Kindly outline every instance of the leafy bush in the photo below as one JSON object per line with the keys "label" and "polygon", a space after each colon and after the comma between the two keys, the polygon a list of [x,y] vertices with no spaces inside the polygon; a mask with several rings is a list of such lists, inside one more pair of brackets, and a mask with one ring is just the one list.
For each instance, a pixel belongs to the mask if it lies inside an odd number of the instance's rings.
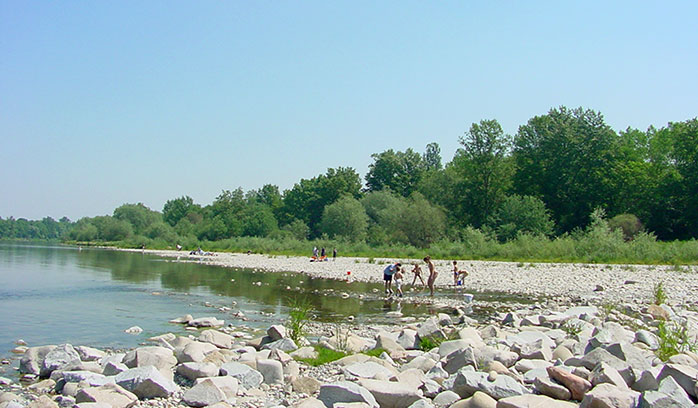
{"label": "leafy bush", "polygon": [[654,304],[659,305],[660,305],[666,302],[667,297],[662,282],[659,282],[654,285],[653,292],[654,300]]}
{"label": "leafy bush", "polygon": [[627,242],[633,239],[643,230],[643,226],[639,219],[635,215],[631,214],[619,214],[609,220],[608,224],[611,230],[616,230],[621,229],[624,238]]}
{"label": "leafy bush", "polygon": [[304,338],[306,334],[306,327],[311,318],[312,306],[308,300],[304,298],[293,298],[289,303],[291,308],[286,326],[289,331],[288,335],[292,340],[298,344],[302,338]]}
{"label": "leafy bush", "polygon": [[491,217],[488,223],[496,230],[497,238],[501,241],[508,241],[514,239],[520,234],[524,233],[532,235],[543,235],[547,236],[553,233],[554,224],[542,200],[538,198],[530,196],[511,195],[504,200]]}
{"label": "leafy bush", "polygon": [[666,322],[660,322],[657,333],[659,340],[659,347],[655,352],[658,357],[664,361],[668,360],[671,356],[688,351],[695,352],[698,350],[698,342],[690,337],[686,320],[681,324],[674,322],[664,323]]}

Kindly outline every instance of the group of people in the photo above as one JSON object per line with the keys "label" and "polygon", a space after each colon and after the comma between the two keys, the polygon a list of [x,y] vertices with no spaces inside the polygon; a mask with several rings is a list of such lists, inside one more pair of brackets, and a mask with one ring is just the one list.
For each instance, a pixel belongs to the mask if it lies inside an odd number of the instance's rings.
{"label": "group of people", "polygon": [[[393,295],[392,282],[395,281],[395,294],[399,297],[403,297],[402,285],[404,277],[408,270],[399,262],[393,264],[389,264],[383,271],[383,278],[385,286],[385,293],[388,295]],[[411,286],[415,285],[417,278],[421,281],[423,288],[428,287],[430,291],[430,296],[434,296],[434,284],[438,273],[436,272],[434,264],[429,255],[422,259],[427,265],[429,270],[429,274],[426,285],[422,277],[422,271],[419,265],[415,262],[413,266],[412,272],[414,276]],[[464,278],[468,276],[468,271],[458,268],[457,261],[453,260],[453,270],[454,288],[463,285]]]}
{"label": "group of people", "polygon": [[[328,259],[326,255],[326,252],[324,247],[322,247],[319,254],[318,253],[318,248],[314,246],[313,251],[313,255],[310,260],[311,262],[322,261],[327,261]],[[337,249],[333,247],[332,256],[334,262],[336,259],[337,253]]]}

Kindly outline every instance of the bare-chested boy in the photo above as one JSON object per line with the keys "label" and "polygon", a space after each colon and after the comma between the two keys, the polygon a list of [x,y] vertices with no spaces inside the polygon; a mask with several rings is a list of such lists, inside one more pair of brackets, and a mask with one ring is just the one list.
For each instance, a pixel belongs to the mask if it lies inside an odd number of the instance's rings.
{"label": "bare-chested boy", "polygon": [[430,290],[430,296],[432,296],[433,298],[434,292],[434,285],[436,278],[438,274],[435,270],[434,264],[431,260],[430,256],[426,256],[423,260],[427,263],[429,270],[430,273],[427,282],[427,284]]}
{"label": "bare-chested boy", "polygon": [[421,282],[423,286],[423,288],[427,286],[423,279],[421,275],[422,272],[421,269],[417,263],[414,263],[414,267],[411,272],[415,274],[414,275],[413,281],[411,285],[413,287],[415,284],[418,278]]}

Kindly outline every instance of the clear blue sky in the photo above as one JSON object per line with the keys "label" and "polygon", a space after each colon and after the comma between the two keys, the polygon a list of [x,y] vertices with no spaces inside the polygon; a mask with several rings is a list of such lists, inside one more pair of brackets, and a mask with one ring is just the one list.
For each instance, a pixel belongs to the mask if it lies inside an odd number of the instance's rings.
{"label": "clear blue sky", "polygon": [[411,147],[422,153],[427,142],[439,142],[444,161],[450,161],[462,135],[474,121],[496,118],[510,135],[529,119],[559,105],[599,110],[614,129],[658,127],[698,115],[698,2],[600,1],[456,1],[452,2],[398,1],[17,1],[0,0],[0,215],[39,219],[45,216],[72,218],[109,214],[120,204],[140,202],[159,211],[167,200],[187,194],[206,206],[224,189],[253,189],[270,182],[288,190],[298,180],[324,173],[328,167],[353,166],[363,178],[373,153]]}

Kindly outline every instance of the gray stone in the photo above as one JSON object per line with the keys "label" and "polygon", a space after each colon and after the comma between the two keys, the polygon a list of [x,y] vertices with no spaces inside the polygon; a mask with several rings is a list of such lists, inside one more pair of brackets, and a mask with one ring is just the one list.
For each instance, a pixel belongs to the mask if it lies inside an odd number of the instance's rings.
{"label": "gray stone", "polygon": [[71,344],[61,344],[47,353],[42,363],[40,375],[45,378],[50,375],[52,371],[61,369],[67,365],[76,361],[80,361],[80,356]]}
{"label": "gray stone", "polygon": [[201,318],[194,319],[186,323],[188,326],[197,327],[221,327],[225,325],[225,320],[220,320],[214,317],[203,317]]}
{"label": "gray stone", "polygon": [[636,377],[635,381],[631,386],[632,389],[639,392],[650,391],[654,391],[658,389],[658,382],[655,375],[652,371],[648,370],[644,370],[642,371],[636,371],[635,376]]}
{"label": "gray stone", "polygon": [[53,391],[56,385],[56,381],[51,379],[46,379],[27,386],[27,389],[35,393],[40,394],[45,394]]}
{"label": "gray stone", "polygon": [[176,372],[186,378],[191,380],[195,380],[199,378],[211,377],[219,375],[219,367],[212,363],[207,363],[187,362],[177,366]]}
{"label": "gray stone", "polygon": [[221,390],[226,396],[229,401],[236,396],[238,392],[239,388],[239,383],[235,378],[227,376],[223,376],[221,377],[216,377],[200,378],[194,381],[194,385],[197,385],[202,382],[207,381],[211,382]]}
{"label": "gray stone", "polygon": [[635,408],[639,401],[640,394],[627,388],[622,389],[611,384],[604,383],[596,386],[586,393],[579,407],[582,408],[595,408],[599,407],[620,408]]}
{"label": "gray stone", "polygon": [[306,376],[301,376],[292,380],[291,383],[293,391],[297,393],[304,393],[310,395],[312,395],[319,391],[321,384],[319,381],[314,378]]}
{"label": "gray stone", "polygon": [[420,388],[423,392],[426,397],[430,398],[434,398],[439,392],[443,391],[443,387],[437,382],[433,380],[426,378],[423,384]]}
{"label": "gray stone", "polygon": [[444,333],[441,329],[437,319],[435,318],[430,318],[425,321],[419,325],[417,332],[419,338],[424,339],[429,338],[441,340],[446,339],[446,335]]}
{"label": "gray stone", "polygon": [[472,366],[477,369],[476,357],[472,348],[468,347],[468,348],[462,350],[458,349],[454,351],[444,358],[445,364],[443,364],[443,369],[450,374],[456,373],[457,371],[466,366]]}
{"label": "gray stone", "polygon": [[571,395],[570,390],[558,383],[548,378],[544,377],[536,377],[533,382],[535,388],[540,394],[548,396],[558,400],[571,400]]}
{"label": "gray stone", "polygon": [[554,364],[550,362],[543,360],[530,360],[526,359],[524,360],[520,360],[516,363],[515,368],[519,373],[525,373],[531,370],[538,369],[544,369]]}
{"label": "gray stone", "polygon": [[131,368],[149,366],[153,366],[159,369],[172,369],[177,364],[177,360],[173,354],[172,350],[158,346],[148,346],[136,348],[125,355],[123,362],[127,367]]}
{"label": "gray stone", "polygon": [[417,335],[417,331],[410,329],[404,328],[399,334],[396,341],[398,345],[402,347],[407,350],[416,350],[420,349],[420,344],[419,339]]}
{"label": "gray stone", "polygon": [[606,350],[613,355],[633,366],[631,367],[637,370],[645,370],[650,368],[651,366],[645,354],[642,350],[628,343],[615,343],[606,347]]}
{"label": "gray stone", "polygon": [[692,367],[672,364],[666,364],[662,369],[657,377],[657,381],[661,382],[668,377],[672,377],[687,393],[693,397],[697,397],[696,392],[696,385],[698,382],[698,370]]}
{"label": "gray stone", "polygon": [[379,406],[372,394],[365,388],[351,382],[343,381],[329,384],[325,384],[321,386],[318,399],[324,403],[326,407],[333,407],[335,403],[356,402],[363,402],[369,405],[370,408],[379,408]]}
{"label": "gray stone", "polygon": [[535,359],[548,361],[552,360],[552,351],[550,346],[541,338],[536,340],[532,342],[523,344],[519,349],[519,354],[522,359]]}
{"label": "gray stone", "polygon": [[649,331],[645,330],[638,330],[635,334],[634,342],[640,342],[645,344],[652,350],[656,350],[659,346],[659,338],[653,333]]}
{"label": "gray stone", "polygon": [[408,407],[406,408],[434,408],[434,406],[431,402],[430,400],[423,398],[415,402]]}
{"label": "gray stone", "polygon": [[35,400],[31,401],[27,406],[27,408],[58,408],[58,406],[51,398],[46,395],[41,395],[40,397]]}
{"label": "gray stone", "polygon": [[440,344],[438,348],[438,353],[441,358],[445,357],[454,352],[454,351],[463,350],[470,347],[470,343],[466,340],[461,339],[457,340],[444,341]]}
{"label": "gray stone", "polygon": [[85,361],[97,361],[105,357],[106,353],[98,349],[90,347],[84,346],[78,346],[74,348],[78,353],[80,360]]}
{"label": "gray stone", "polygon": [[471,397],[456,402],[448,408],[495,408],[497,405],[497,400],[486,394],[477,390]]}
{"label": "gray stone", "polygon": [[214,345],[219,348],[226,349],[231,349],[234,342],[234,338],[229,335],[213,329],[209,329],[203,331],[199,336],[199,341],[209,343]]}
{"label": "gray stone", "polygon": [[406,350],[401,346],[400,346],[392,336],[386,333],[379,333],[376,339],[377,343],[376,344],[376,348],[384,348],[387,352],[391,354],[395,352],[403,352]]}
{"label": "gray stone", "polygon": [[287,331],[285,327],[281,325],[273,325],[269,327],[267,331],[267,335],[273,340],[271,341],[276,341],[287,337]]}
{"label": "gray stone", "polygon": [[230,376],[237,379],[238,381],[244,388],[249,389],[256,388],[260,386],[264,379],[261,373],[247,365],[235,362],[231,362],[222,365],[220,369],[220,374]]}
{"label": "gray stone", "polygon": [[577,404],[569,402],[556,400],[547,396],[528,394],[529,395],[514,396],[501,399],[497,402],[496,408],[576,408]]}
{"label": "gray stone", "polygon": [[344,374],[347,376],[352,376],[369,379],[373,379],[379,376],[387,378],[391,376],[392,372],[382,365],[372,361],[367,361],[360,363],[356,363],[349,365],[344,368]]}
{"label": "gray stone", "polygon": [[284,384],[284,379],[283,368],[281,362],[276,360],[263,359],[257,361],[257,370],[262,374],[263,378],[263,382],[266,384]]}
{"label": "gray stone", "polygon": [[261,347],[264,351],[265,349],[274,350],[278,349],[286,352],[291,352],[299,348],[292,339],[288,338],[283,338],[266,344]]}
{"label": "gray stone", "polygon": [[413,359],[408,363],[402,366],[403,369],[416,368],[420,369],[425,373],[432,369],[438,362],[427,355],[422,355]]}
{"label": "gray stone", "polygon": [[313,397],[309,397],[309,398],[304,399],[293,405],[293,408],[327,408],[327,406],[321,401]]}
{"label": "gray stone", "polygon": [[359,384],[371,393],[381,408],[400,408],[408,406],[422,398],[417,391],[417,389],[403,383],[368,379],[360,379]]}
{"label": "gray stone", "polygon": [[452,326],[453,322],[450,316],[444,313],[438,313],[437,317],[439,325],[444,326]]}
{"label": "gray stone", "polygon": [[194,407],[201,407],[211,405],[220,402],[225,401],[227,398],[225,393],[209,379],[205,379],[185,392],[181,399],[188,405]]}
{"label": "gray stone", "polygon": [[617,370],[607,364],[602,362],[603,363],[599,363],[591,373],[590,383],[591,382],[593,386],[604,383],[608,383],[618,387],[622,389],[628,389],[626,382]]}
{"label": "gray stone", "polygon": [[436,408],[440,408],[449,407],[455,402],[461,399],[461,398],[457,393],[447,390],[440,393],[433,399],[433,403]]}
{"label": "gray stone", "polygon": [[317,358],[318,354],[318,353],[313,347],[307,346],[306,347],[302,347],[288,354],[293,357],[295,358],[306,359],[310,359]]}
{"label": "gray stone", "polygon": [[138,397],[117,384],[107,384],[97,387],[89,387],[83,388],[76,393],[75,401],[78,403],[90,402],[101,403],[106,403],[115,408],[125,408],[129,407],[138,401]]}
{"label": "gray stone", "polygon": [[102,373],[106,376],[111,376],[116,375],[120,373],[129,369],[125,364],[109,361],[103,367]]}
{"label": "gray stone", "polygon": [[78,383],[83,382],[93,387],[96,387],[111,383],[114,383],[114,378],[88,371],[70,371],[60,372],[56,371],[52,376],[56,380],[60,378],[69,383]]}
{"label": "gray stone", "polygon": [[467,398],[477,391],[481,391],[496,399],[528,393],[526,389],[512,378],[508,376],[499,376],[493,381],[488,381],[488,376],[486,373],[470,371],[466,368],[459,371],[455,376],[452,390],[458,394],[463,398]]}
{"label": "gray stone", "polygon": [[175,352],[178,363],[193,362],[203,362],[207,355],[219,349],[213,344],[195,341],[186,343],[183,347],[176,347]]}
{"label": "gray stone", "polygon": [[115,379],[116,383],[135,394],[140,398],[169,397],[180,388],[171,381],[164,377],[156,367],[152,366],[147,366],[130,369],[117,375]]}

